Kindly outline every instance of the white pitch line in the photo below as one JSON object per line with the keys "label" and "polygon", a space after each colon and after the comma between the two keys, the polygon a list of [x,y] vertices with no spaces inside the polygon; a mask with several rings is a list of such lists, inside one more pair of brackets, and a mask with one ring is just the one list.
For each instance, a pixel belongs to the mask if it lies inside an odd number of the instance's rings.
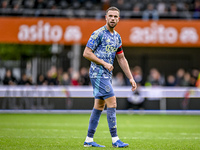
{"label": "white pitch line", "polygon": [[[67,130],[61,129],[32,129],[34,128],[30,129],[23,129],[7,128],[1,128],[2,131],[7,130],[16,131],[14,130],[21,131],[25,130],[28,131],[41,131],[56,132],[79,132],[84,131],[85,133],[85,130],[77,130],[65,129]],[[167,132],[162,133],[154,132],[132,132],[133,135],[145,135],[143,134],[150,135],[154,134],[165,135],[182,135],[189,136],[193,135],[196,136],[200,136],[200,133],[189,133],[183,132],[179,133]],[[103,133],[109,133],[109,131],[100,131]]]}
{"label": "white pitch line", "polygon": [[[194,125],[154,125],[138,124],[137,125],[131,124],[119,124],[121,125],[117,125],[121,128],[125,126],[126,128],[129,127],[133,128],[134,127],[138,127],[153,128],[199,128],[200,130],[200,125],[192,124]],[[86,126],[88,126],[88,124],[84,123],[86,124],[70,123],[62,123],[64,124],[58,123],[50,123],[52,124],[46,123],[2,123],[1,121],[0,125],[7,125],[5,126],[11,125],[11,126],[15,125],[32,126],[54,126],[63,127],[70,126],[77,127],[81,126],[81,127],[85,125]]]}
{"label": "white pitch line", "polygon": [[[148,137],[150,138],[142,137],[121,137],[121,139],[125,139],[138,140],[200,140],[200,137]],[[66,139],[70,138],[77,139],[81,139],[85,137],[71,137],[63,136],[65,137],[58,136],[60,137],[52,136],[38,136],[40,137],[36,136],[35,137],[33,136],[0,136],[0,138],[20,138],[18,139],[27,138],[27,139],[31,138],[31,139],[35,138],[39,139],[37,138],[43,139],[47,138],[52,139],[52,138],[61,139]],[[110,137],[96,137],[94,138],[103,139],[110,139]]]}

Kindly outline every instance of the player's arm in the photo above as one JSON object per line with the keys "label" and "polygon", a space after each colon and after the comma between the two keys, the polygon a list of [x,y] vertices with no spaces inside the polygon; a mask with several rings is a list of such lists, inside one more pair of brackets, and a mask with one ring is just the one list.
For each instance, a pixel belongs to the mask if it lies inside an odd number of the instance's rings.
{"label": "player's arm", "polygon": [[124,55],[123,51],[122,53],[116,55],[117,59],[118,62],[121,68],[129,80],[132,86],[132,91],[134,91],[137,87],[135,80],[134,80],[130,70],[128,62]]}
{"label": "player's arm", "polygon": [[83,53],[83,57],[84,57],[90,61],[91,61],[99,65],[102,65],[103,66],[110,71],[112,71],[114,69],[113,65],[108,63],[103,60],[98,58],[93,52],[93,50],[86,46],[84,52]]}

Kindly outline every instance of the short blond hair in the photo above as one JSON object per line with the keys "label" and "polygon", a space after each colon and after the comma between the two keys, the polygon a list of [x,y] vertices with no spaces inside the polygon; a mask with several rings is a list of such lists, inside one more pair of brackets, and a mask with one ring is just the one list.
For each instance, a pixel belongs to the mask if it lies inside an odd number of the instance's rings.
{"label": "short blond hair", "polygon": [[106,11],[106,15],[108,12],[108,11],[113,10],[114,11],[118,11],[120,15],[120,11],[117,7],[111,6],[113,7],[109,7]]}

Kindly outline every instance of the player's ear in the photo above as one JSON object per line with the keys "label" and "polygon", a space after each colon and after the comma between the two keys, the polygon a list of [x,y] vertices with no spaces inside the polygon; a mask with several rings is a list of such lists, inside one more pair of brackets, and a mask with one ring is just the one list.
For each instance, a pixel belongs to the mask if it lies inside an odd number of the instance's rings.
{"label": "player's ear", "polygon": [[119,16],[117,22],[118,23],[120,19],[120,18]]}

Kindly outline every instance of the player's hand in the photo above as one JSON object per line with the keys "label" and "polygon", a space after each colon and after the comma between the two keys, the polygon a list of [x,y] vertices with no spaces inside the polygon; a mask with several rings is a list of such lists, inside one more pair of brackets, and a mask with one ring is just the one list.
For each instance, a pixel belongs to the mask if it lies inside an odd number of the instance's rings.
{"label": "player's hand", "polygon": [[132,91],[135,91],[137,87],[137,85],[134,79],[130,79],[130,82],[132,86]]}
{"label": "player's hand", "polygon": [[111,64],[107,63],[105,63],[104,67],[109,70],[110,73],[114,68],[115,67]]}

